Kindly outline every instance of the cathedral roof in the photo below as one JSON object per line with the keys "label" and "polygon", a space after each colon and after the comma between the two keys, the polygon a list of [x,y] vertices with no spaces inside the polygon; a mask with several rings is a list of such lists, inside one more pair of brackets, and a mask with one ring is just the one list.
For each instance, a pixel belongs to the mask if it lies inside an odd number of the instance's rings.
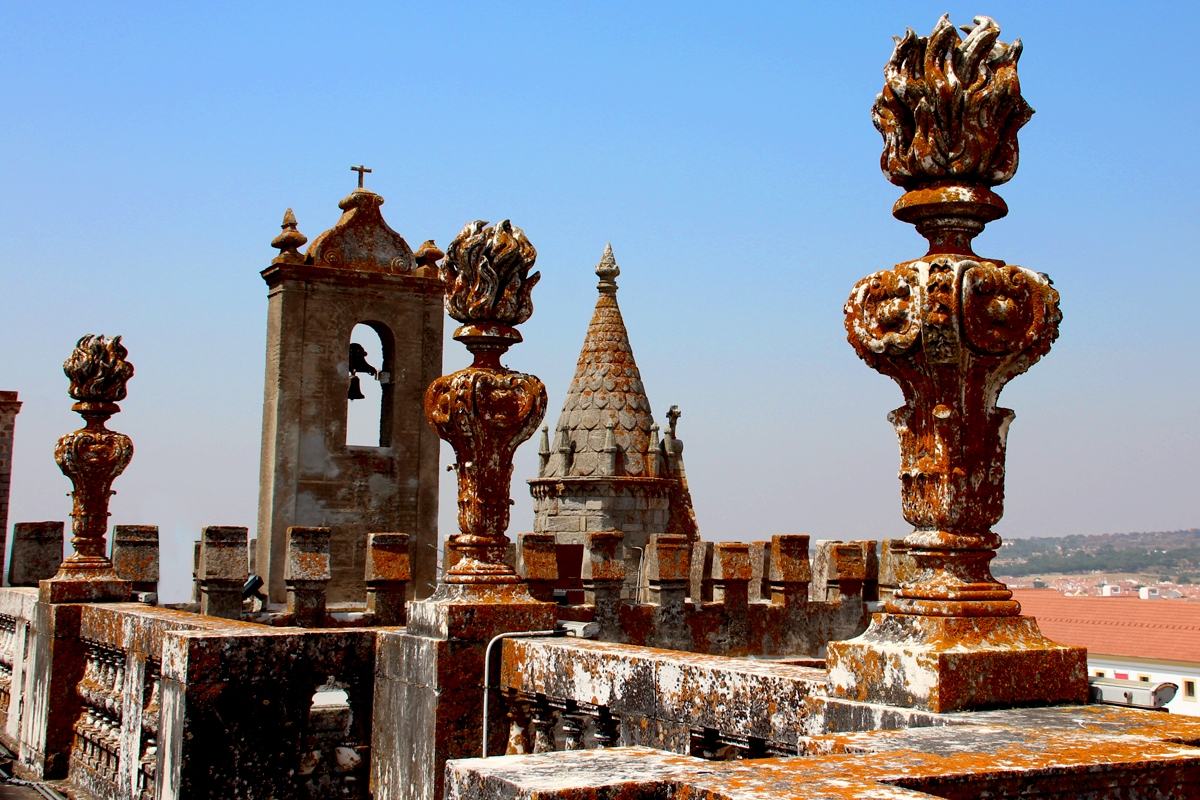
{"label": "cathedral roof", "polygon": [[574,453],[566,460],[551,456],[542,478],[603,476],[608,474],[606,445],[612,449],[607,430],[611,426],[617,450],[613,474],[618,476],[655,477],[651,449],[657,437],[650,407],[616,297],[617,287],[615,280],[620,271],[609,244],[595,272],[600,278],[598,299],[550,447],[552,451],[562,452],[565,437]]}

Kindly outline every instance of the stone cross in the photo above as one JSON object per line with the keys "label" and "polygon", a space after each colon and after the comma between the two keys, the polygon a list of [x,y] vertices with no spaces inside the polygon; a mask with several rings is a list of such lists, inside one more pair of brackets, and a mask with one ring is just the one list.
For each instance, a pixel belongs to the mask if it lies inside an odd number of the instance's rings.
{"label": "stone cross", "polygon": [[350,170],[358,172],[358,188],[364,188],[364,173],[371,173],[373,169],[367,168],[360,164],[360,165],[351,167]]}

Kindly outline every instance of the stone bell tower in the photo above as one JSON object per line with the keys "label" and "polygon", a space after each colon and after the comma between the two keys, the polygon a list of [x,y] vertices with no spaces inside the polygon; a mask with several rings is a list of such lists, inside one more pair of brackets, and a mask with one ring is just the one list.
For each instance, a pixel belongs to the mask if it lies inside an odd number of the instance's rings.
{"label": "stone bell tower", "polygon": [[[339,203],[343,216],[302,253],[298,249],[307,242],[289,208],[273,245],[281,254],[261,273],[268,286],[268,327],[258,522],[257,564],[268,585],[271,602],[285,602],[284,567],[288,527],[314,526],[331,528],[332,579],[328,588],[329,602],[357,602],[365,599],[364,569],[367,535],[376,532],[404,532],[410,534],[413,587],[418,597],[431,593],[436,576],[439,440],[422,411],[425,390],[442,372],[443,288],[435,264],[443,255],[429,240],[415,255],[404,239],[387,225],[380,212],[383,197],[362,187],[363,167],[359,173],[359,187]],[[383,348],[379,376],[382,387],[379,447],[346,445],[351,332],[360,323],[377,332]]]}

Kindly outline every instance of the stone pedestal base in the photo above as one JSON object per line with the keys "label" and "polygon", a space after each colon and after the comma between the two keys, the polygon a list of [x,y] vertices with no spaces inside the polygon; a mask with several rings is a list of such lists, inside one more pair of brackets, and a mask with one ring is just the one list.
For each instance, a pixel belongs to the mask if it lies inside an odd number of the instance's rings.
{"label": "stone pedestal base", "polygon": [[132,585],[130,581],[121,580],[113,573],[111,577],[93,577],[83,578],[56,576],[50,579],[39,581],[39,601],[53,604],[68,603],[117,602],[129,602],[132,592]]}
{"label": "stone pedestal base", "polygon": [[828,644],[828,683],[830,696],[869,703],[920,709],[937,713],[966,710],[1088,702],[1086,649],[1058,644],[1043,637],[1033,617],[980,617],[962,618],[875,614],[868,630],[855,639]]}
{"label": "stone pedestal base", "polygon": [[[376,800],[422,800],[442,797],[446,760],[480,756],[483,725],[484,671],[487,645],[499,633],[551,630],[557,625],[557,605],[534,601],[523,584],[441,584],[431,598],[409,604],[406,631],[379,631],[372,742],[372,786]],[[489,749],[496,755],[503,755],[509,730],[497,689],[490,688]],[[501,648],[498,642],[492,651],[490,687],[496,686]]]}
{"label": "stone pedestal base", "polygon": [[409,633],[441,639],[453,639],[486,642],[500,632],[552,630],[557,624],[557,605],[535,600],[524,584],[448,584],[442,583],[430,598],[410,604],[407,613],[407,628]]}

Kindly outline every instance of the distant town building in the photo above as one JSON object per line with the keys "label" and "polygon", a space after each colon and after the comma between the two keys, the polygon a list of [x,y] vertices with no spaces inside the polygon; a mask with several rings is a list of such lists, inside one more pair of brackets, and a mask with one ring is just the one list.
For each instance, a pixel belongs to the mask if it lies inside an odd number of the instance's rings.
{"label": "distant town building", "polygon": [[[1200,716],[1200,602],[1149,603],[1123,592],[1097,597],[1070,597],[1052,589],[1014,589],[1014,598],[1022,604],[1022,614],[1035,617],[1043,634],[1054,641],[1087,647],[1088,651],[1088,669],[1091,676],[1143,681],[1153,683],[1170,682],[1178,685],[1178,691],[1166,709],[1172,713]],[[1148,597],[1158,598],[1157,587],[1142,587],[1154,590]],[[1121,590],[1119,586],[1105,585],[1104,589]]]}

